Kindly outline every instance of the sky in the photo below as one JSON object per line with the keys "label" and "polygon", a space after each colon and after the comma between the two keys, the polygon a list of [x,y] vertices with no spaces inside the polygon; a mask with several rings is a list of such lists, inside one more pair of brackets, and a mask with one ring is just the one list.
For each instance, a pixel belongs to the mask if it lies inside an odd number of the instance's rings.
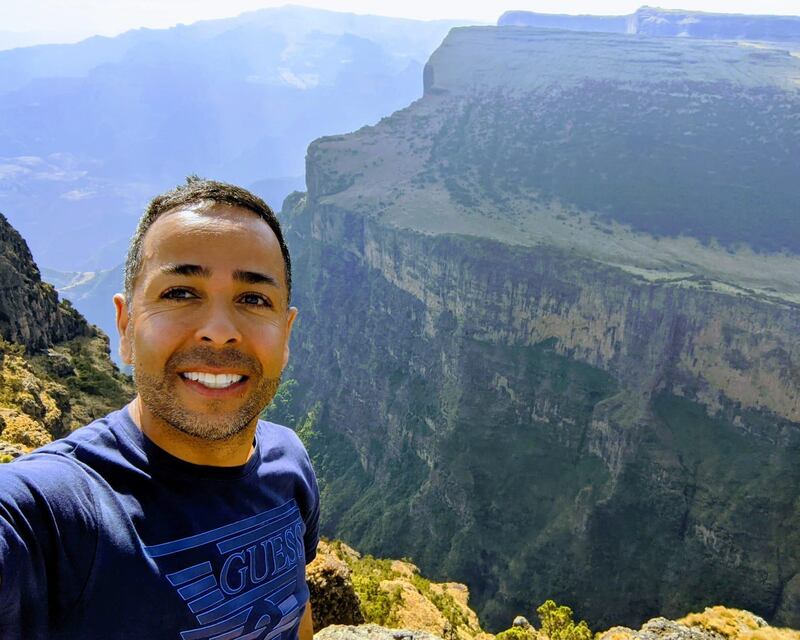
{"label": "sky", "polygon": [[[0,0],[0,31],[7,37],[15,33],[24,33],[40,42],[72,41],[97,34],[110,36],[138,27],[165,28],[180,23],[189,23],[199,20],[233,16],[248,10],[285,5],[285,0],[103,0]],[[332,10],[428,20],[446,18],[471,20],[493,24],[505,10],[525,10],[549,13],[581,13],[615,15],[631,13],[642,4],[713,12],[800,15],[800,0],[495,0],[494,0],[306,0],[292,3]]]}

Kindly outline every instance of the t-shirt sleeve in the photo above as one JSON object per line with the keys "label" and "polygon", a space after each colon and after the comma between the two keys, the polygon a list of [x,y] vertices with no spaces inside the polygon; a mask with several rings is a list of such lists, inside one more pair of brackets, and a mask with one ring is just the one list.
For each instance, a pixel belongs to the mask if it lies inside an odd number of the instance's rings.
{"label": "t-shirt sleeve", "polygon": [[304,549],[306,564],[310,563],[316,556],[319,539],[320,496],[319,490],[315,474],[309,459],[308,464],[308,476],[310,487],[310,508],[305,519]]}
{"label": "t-shirt sleeve", "polygon": [[53,455],[34,454],[12,463],[0,465],[0,638],[25,637],[26,633],[36,635],[33,630],[46,628],[49,615],[58,615],[70,610],[79,600],[91,570],[97,538],[95,507],[85,479],[75,468],[75,463]]}

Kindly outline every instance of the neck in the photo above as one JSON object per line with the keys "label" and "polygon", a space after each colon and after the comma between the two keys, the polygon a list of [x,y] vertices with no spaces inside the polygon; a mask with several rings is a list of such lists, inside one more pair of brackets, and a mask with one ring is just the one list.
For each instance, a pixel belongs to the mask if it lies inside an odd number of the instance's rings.
{"label": "neck", "polygon": [[190,435],[180,431],[154,414],[142,403],[141,398],[137,395],[128,405],[129,413],[133,421],[146,436],[159,447],[179,459],[196,465],[227,467],[240,466],[246,463],[255,450],[253,442],[257,423],[257,418],[240,432],[225,440],[209,440]]}

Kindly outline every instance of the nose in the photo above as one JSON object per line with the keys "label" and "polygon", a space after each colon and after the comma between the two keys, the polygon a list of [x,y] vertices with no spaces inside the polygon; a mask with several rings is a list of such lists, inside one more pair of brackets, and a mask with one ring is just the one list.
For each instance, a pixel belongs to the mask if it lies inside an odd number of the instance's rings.
{"label": "nose", "polygon": [[210,306],[195,334],[197,340],[204,343],[211,343],[222,346],[227,345],[238,344],[242,338],[241,334],[232,315],[233,311],[228,309],[224,304],[218,304]]}

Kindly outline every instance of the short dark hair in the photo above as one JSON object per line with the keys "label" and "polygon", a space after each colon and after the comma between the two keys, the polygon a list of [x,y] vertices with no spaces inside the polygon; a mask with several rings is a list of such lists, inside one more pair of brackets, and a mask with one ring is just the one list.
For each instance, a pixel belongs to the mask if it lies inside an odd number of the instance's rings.
{"label": "short dark hair", "polygon": [[247,209],[261,217],[269,226],[277,238],[284,261],[287,290],[287,302],[291,296],[291,262],[289,252],[284,240],[279,221],[270,207],[260,198],[242,187],[222,182],[200,178],[193,175],[186,178],[185,183],[152,199],[138,223],[137,228],[131,240],[125,264],[124,283],[126,301],[130,305],[132,301],[134,283],[142,268],[142,249],[145,235],[154,222],[163,214],[176,208],[205,202],[231,205]]}

